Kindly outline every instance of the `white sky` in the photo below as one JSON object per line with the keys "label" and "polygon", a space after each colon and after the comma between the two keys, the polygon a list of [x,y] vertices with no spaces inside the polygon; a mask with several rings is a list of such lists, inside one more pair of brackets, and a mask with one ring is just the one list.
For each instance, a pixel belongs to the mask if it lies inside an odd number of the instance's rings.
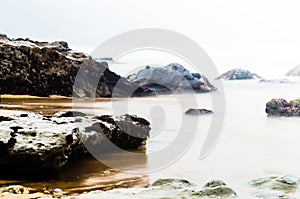
{"label": "white sky", "polygon": [[148,27],[169,29],[185,35],[198,43],[210,56],[218,68],[220,73],[228,69],[239,67],[249,69],[263,76],[281,76],[300,62],[300,1],[294,0],[279,1],[275,0],[250,0],[246,1],[234,0],[219,1],[215,0],[183,0],[179,1],[173,0],[96,0],[64,0],[1,0],[0,23],[0,32],[4,33],[13,38],[20,37],[28,37],[33,39],[46,41],[59,40],[67,40],[72,48],[89,53],[106,39],[123,32],[135,29]]}

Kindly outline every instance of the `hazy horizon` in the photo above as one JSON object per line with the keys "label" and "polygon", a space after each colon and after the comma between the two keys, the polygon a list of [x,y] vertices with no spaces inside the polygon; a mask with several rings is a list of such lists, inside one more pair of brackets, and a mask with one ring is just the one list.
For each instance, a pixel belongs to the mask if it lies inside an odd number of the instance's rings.
{"label": "hazy horizon", "polygon": [[47,0],[43,1],[33,0],[24,1],[10,0],[2,0],[2,9],[0,14],[1,20],[0,32],[12,38],[25,37],[41,41],[49,41],[62,40],[67,41],[74,50],[83,51],[89,54],[101,43],[115,35],[128,31],[140,28],[160,28],[172,30],[185,35],[198,43],[209,55],[217,67],[220,73],[233,68],[244,68],[252,71],[264,77],[281,77],[291,69],[300,63],[300,44],[298,20],[300,16],[299,8],[300,2],[289,0],[284,2],[267,0],[262,2],[257,0],[244,2],[236,0],[231,0],[224,2],[215,0],[209,1],[175,1],[171,0],[161,1],[154,0],[145,2],[136,0],[122,1],[101,1],[91,0],[83,1],[75,0],[69,1]]}

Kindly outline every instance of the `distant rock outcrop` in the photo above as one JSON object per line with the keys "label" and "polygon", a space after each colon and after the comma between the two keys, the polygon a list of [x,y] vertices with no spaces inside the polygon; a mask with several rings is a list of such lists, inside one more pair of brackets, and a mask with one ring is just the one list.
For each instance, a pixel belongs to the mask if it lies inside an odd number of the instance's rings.
{"label": "distant rock outcrop", "polygon": [[128,76],[128,80],[132,83],[138,84],[140,87],[144,87],[149,89],[159,94],[169,93],[176,92],[182,93],[189,92],[209,92],[217,89],[208,81],[208,79],[202,75],[198,73],[191,73],[181,65],[176,63],[172,63],[164,67],[155,67],[147,66],[143,69],[139,71],[135,74]]}
{"label": "distant rock outcrop", "polygon": [[287,76],[300,76],[300,65],[297,65],[297,66],[290,70],[286,75]]}
{"label": "distant rock outcrop", "polygon": [[[51,42],[53,43],[33,41],[29,39],[9,39],[6,35],[0,34],[0,94],[25,94],[39,96],[59,95],[66,96],[87,97],[95,96],[98,97],[111,97],[113,92],[115,96],[121,96],[130,97],[131,95],[148,95],[146,90],[133,83],[128,82],[126,79],[110,71],[105,63],[100,63],[84,53],[74,51],[69,48],[68,43],[61,41]],[[80,79],[80,85],[75,89],[73,89],[75,79],[80,67],[83,67],[84,78]],[[118,81],[119,89],[113,90]]]}
{"label": "distant rock outcrop", "polygon": [[187,115],[205,115],[212,114],[213,112],[213,111],[206,109],[197,109],[192,108],[188,109],[185,113]]}
{"label": "distant rock outcrop", "polygon": [[261,79],[261,77],[256,74],[250,72],[250,71],[242,69],[233,69],[224,73],[215,79],[230,80],[240,80],[257,79]]}

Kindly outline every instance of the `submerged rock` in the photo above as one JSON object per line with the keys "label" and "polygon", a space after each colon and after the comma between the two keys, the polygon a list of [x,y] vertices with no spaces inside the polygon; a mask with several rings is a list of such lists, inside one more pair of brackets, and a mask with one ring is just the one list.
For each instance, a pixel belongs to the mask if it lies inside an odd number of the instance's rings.
{"label": "submerged rock", "polygon": [[256,74],[250,72],[250,71],[242,69],[233,69],[224,73],[215,79],[230,80],[240,80],[257,79],[261,79],[261,77]]}
{"label": "submerged rock", "polygon": [[[111,97],[113,93],[117,97],[124,97],[148,95],[150,91],[142,88],[135,84],[129,82],[124,78],[110,71],[105,63],[100,63],[86,54],[74,51],[68,47],[68,43],[61,41],[51,42],[53,43],[33,41],[29,39],[10,39],[5,35],[0,35],[0,94],[14,94],[42,96],[57,95],[83,97]],[[77,80],[77,86],[73,88],[76,76],[80,68],[82,68],[82,77]],[[119,88],[114,90],[117,83]],[[92,88],[98,86],[95,90]]]}
{"label": "submerged rock", "polygon": [[141,87],[147,88],[155,92],[155,93],[162,94],[176,92],[182,93],[187,92],[209,92],[217,89],[208,81],[208,79],[202,75],[198,73],[191,73],[181,65],[176,63],[173,63],[161,68],[159,67],[153,67],[147,66],[135,74],[128,76],[128,80],[132,83],[138,84]]}
{"label": "submerged rock", "polygon": [[212,114],[213,112],[213,111],[206,109],[195,109],[191,108],[189,109],[184,113],[187,115],[203,115]]}
{"label": "submerged rock", "polygon": [[26,117],[22,116],[10,116],[10,120],[2,120],[0,123],[0,166],[2,170],[15,168],[28,170],[41,169],[54,169],[63,167],[68,161],[74,157],[79,158],[85,156],[88,152],[86,146],[93,146],[94,152],[100,153],[107,152],[111,152],[108,142],[119,148],[125,149],[136,149],[145,143],[145,141],[149,135],[150,128],[148,120],[131,115],[124,115],[117,117],[113,117],[109,115],[99,116],[86,115],[81,112],[61,112],[49,117],[46,117],[38,114],[28,113]]}
{"label": "submerged rock", "polygon": [[267,102],[265,111],[268,115],[269,116],[284,116],[288,117],[295,116],[300,116],[300,99],[293,100],[289,102],[288,102],[284,99],[278,98],[280,99],[273,99],[268,102]]}
{"label": "submerged rock", "polygon": [[290,81],[291,80],[285,79],[262,79],[258,82],[263,83],[294,83]]}
{"label": "submerged rock", "polygon": [[300,76],[300,65],[297,65],[297,66],[290,70],[286,75],[287,76]]}
{"label": "submerged rock", "polygon": [[200,198],[207,199],[212,198],[227,199],[232,198],[236,198],[237,196],[236,192],[227,186],[226,186],[224,182],[218,181],[222,183],[217,183],[212,187],[201,187],[194,184],[186,180],[178,179],[159,179],[152,184],[149,188],[145,188],[137,189],[132,188],[122,192],[121,190],[101,191],[94,191],[76,196],[71,197],[78,198],[83,198],[87,199],[92,198],[149,198],[153,199],[168,198],[176,199],[183,198],[189,198],[193,199]]}
{"label": "submerged rock", "polygon": [[298,177],[290,176],[284,176],[282,177],[270,177],[262,178],[254,180],[249,183],[252,188],[254,189],[253,191],[253,195],[259,198],[272,199],[276,198],[280,198],[291,199],[298,198],[299,194],[298,188],[299,186],[300,180]]}

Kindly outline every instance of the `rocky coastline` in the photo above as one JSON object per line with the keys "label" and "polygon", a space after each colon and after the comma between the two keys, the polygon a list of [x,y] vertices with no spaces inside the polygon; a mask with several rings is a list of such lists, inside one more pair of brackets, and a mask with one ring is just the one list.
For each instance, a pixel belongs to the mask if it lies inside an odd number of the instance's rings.
{"label": "rocky coastline", "polygon": [[282,198],[298,198],[300,195],[299,189],[300,185],[300,177],[287,175],[285,176],[273,176],[255,179],[244,184],[243,187],[247,189],[247,193],[239,193],[237,189],[227,185],[226,183],[220,180],[211,180],[202,186],[193,183],[183,179],[170,178],[157,180],[152,183],[148,187],[142,188],[115,189],[107,191],[97,190],[83,193],[69,194],[58,188],[45,188],[41,191],[35,188],[27,187],[20,185],[11,185],[3,187],[0,187],[0,198],[55,198],[78,199],[85,198],[83,199],[105,198],[128,198],[132,199],[143,198],[154,198],[158,199],[163,198],[193,198],[208,199],[212,198],[223,199],[246,198],[254,198],[252,199],[261,198],[267,199]]}
{"label": "rocky coastline", "polygon": [[89,98],[94,97],[126,97],[145,96],[178,92],[182,93],[194,91],[197,92],[209,92],[216,89],[205,77],[197,73],[191,73],[182,66],[175,63],[162,68],[154,68],[150,67],[143,70],[127,79],[109,70],[106,59],[102,60],[95,59],[84,53],[70,49],[68,43],[63,41],[47,42],[34,41],[27,38],[10,39],[5,34],[0,34],[0,94],[27,95],[41,96],[46,97],[50,95],[57,95],[71,97]]}

